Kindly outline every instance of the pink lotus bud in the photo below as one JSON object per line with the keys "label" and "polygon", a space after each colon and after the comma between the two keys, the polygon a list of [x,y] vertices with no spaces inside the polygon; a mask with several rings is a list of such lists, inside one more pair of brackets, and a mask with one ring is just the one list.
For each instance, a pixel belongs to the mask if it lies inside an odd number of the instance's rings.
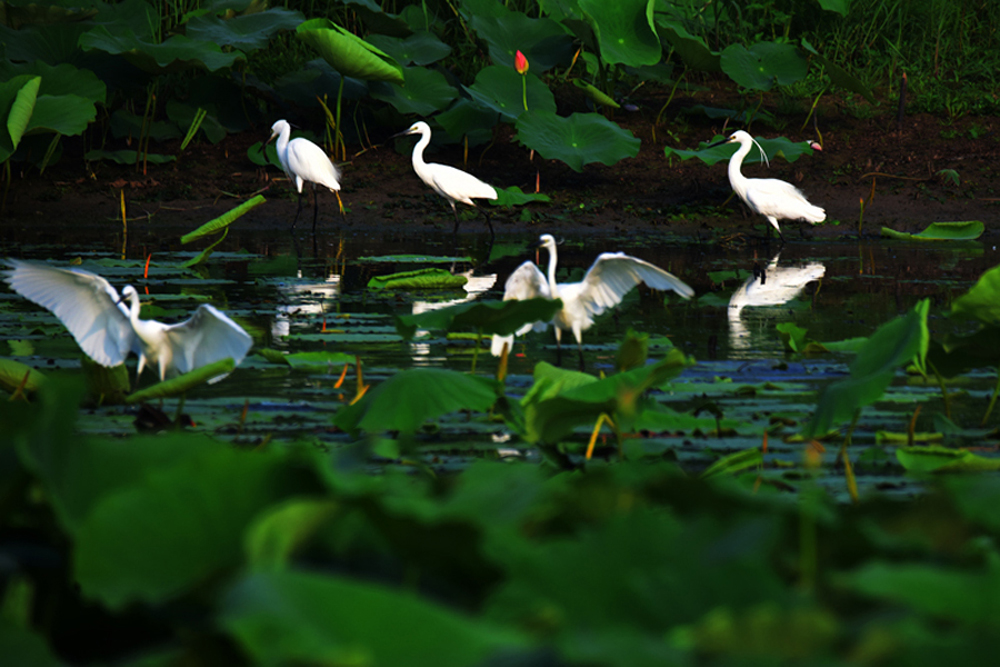
{"label": "pink lotus bud", "polygon": [[522,52],[518,50],[515,55],[515,68],[518,73],[522,75],[526,74],[529,68],[529,64],[526,58]]}

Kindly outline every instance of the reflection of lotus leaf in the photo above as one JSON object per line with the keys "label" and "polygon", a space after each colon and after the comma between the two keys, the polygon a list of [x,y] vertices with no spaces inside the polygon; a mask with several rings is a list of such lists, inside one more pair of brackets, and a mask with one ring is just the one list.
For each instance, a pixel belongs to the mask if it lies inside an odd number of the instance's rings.
{"label": "reflection of lotus leaf", "polygon": [[747,88],[766,91],[771,89],[775,83],[782,85],[789,85],[801,79],[806,75],[807,63],[792,45],[771,42],[759,42],[748,49],[741,44],[730,45],[721,53],[721,65],[724,72],[736,83]]}
{"label": "reflection of lotus leaf", "polygon": [[663,53],[654,27],[653,14],[654,0],[619,0],[615,2],[604,0],[579,0],[579,7],[585,12],[598,39],[601,58],[605,63],[634,66],[653,65],[660,61]]}
{"label": "reflection of lotus leaf", "polygon": [[640,141],[632,133],[609,121],[600,114],[592,113],[586,114],[576,113],[568,117],[557,116],[554,112],[531,111],[522,115],[517,122],[518,140],[527,147],[537,151],[544,159],[560,159],[579,173],[586,163],[596,162],[611,165],[627,157],[633,157],[639,153]]}
{"label": "reflection of lotus leaf", "polygon": [[404,80],[401,66],[392,58],[377,48],[338,25],[326,19],[313,19],[300,24],[296,31],[300,38],[317,50],[326,61],[344,76],[358,78],[370,81],[384,81],[402,84]]}

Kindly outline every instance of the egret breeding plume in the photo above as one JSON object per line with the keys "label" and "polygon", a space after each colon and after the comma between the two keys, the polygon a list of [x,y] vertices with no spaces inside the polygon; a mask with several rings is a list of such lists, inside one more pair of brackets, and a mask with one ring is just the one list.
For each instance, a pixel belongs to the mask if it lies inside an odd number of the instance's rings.
{"label": "egret breeding plume", "polygon": [[313,231],[315,232],[318,215],[318,197],[317,186],[326,187],[336,195],[340,212],[345,213],[339,193],[340,187],[340,173],[322,148],[307,139],[301,137],[290,140],[291,126],[286,120],[278,120],[271,126],[272,134],[261,150],[277,136],[276,147],[278,158],[287,177],[294,182],[298,195],[298,208],[292,224],[293,230],[301,212],[303,187],[304,183],[308,182],[312,184],[314,203],[314,212]]}
{"label": "egret breeding plume", "polygon": [[[581,282],[558,284],[556,280],[557,257],[556,242],[553,236],[545,234],[540,237],[538,246],[548,250],[549,256],[547,277],[532,261],[526,261],[513,272],[505,284],[504,300],[521,300],[541,297],[549,299],[560,298],[564,304],[553,320],[558,355],[561,356],[561,335],[563,330],[571,331],[577,343],[580,356],[580,367],[583,369],[582,333],[593,325],[593,318],[621,302],[625,295],[641,282],[654,289],[675,291],[686,300],[694,295],[694,290],[684,282],[668,272],[644,260],[621,253],[602,253],[591,266]],[[514,340],[513,336],[493,336],[491,351],[495,356],[500,355],[505,343],[510,347]],[[544,330],[548,323],[541,322],[523,326],[515,335],[522,335],[532,329]]]}
{"label": "egret breeding plume", "polygon": [[8,258],[6,263],[9,268],[1,272],[12,289],[28,299],[52,312],[67,328],[85,353],[99,365],[110,367],[123,363],[131,351],[139,356],[136,381],[147,364],[158,367],[160,381],[168,375],[185,373],[226,358],[239,364],[252,346],[252,338],[239,325],[211,305],[201,304],[189,320],[171,325],[152,320],[139,320],[140,302],[138,292],[130,284],[124,288],[121,297],[106,279],[90,272],[74,268],[60,268]]}
{"label": "egret breeding plume", "polygon": [[419,178],[450,203],[455,217],[455,226],[453,232],[457,234],[459,222],[455,201],[458,201],[474,207],[483,212],[492,238],[494,233],[489,213],[476,205],[473,199],[497,199],[497,193],[494,187],[459,169],[447,165],[424,162],[423,153],[431,139],[431,130],[427,122],[417,121],[406,130],[390,138],[420,133],[421,137],[414,147],[412,155],[412,165]]}
{"label": "egret breeding plume", "polygon": [[802,219],[814,224],[825,220],[825,211],[809,202],[800,190],[790,183],[777,179],[749,179],[743,176],[740,169],[743,160],[755,144],[767,160],[764,152],[750,134],[742,130],[737,130],[725,140],[715,143],[709,147],[729,143],[739,143],[740,147],[731,157],[728,167],[728,175],[733,191],[755,212],[763,215],[778,233],[780,238],[784,240],[778,223],[779,219],[797,220]]}

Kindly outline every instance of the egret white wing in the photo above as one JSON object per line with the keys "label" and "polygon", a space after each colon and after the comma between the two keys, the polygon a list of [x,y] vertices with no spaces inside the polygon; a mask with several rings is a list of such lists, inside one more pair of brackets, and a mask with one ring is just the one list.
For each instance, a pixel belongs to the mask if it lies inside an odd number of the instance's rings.
{"label": "egret white wing", "polygon": [[130,323],[127,309],[120,303],[118,292],[102,277],[80,269],[57,267],[9,259],[5,261],[11,268],[3,272],[12,289],[31,301],[50,311],[63,323],[86,354],[97,363],[109,367],[122,363],[131,351],[139,352],[139,345]]}
{"label": "egret white wing", "polygon": [[427,165],[427,172],[431,179],[431,185],[441,194],[447,197],[474,206],[473,198],[496,199],[497,195],[495,188],[472,175],[459,169],[446,165],[433,163]]}
{"label": "egret white wing", "polygon": [[[540,269],[531,261],[525,261],[510,275],[505,284],[504,301],[511,300],[525,300],[535,298],[552,298],[551,291],[544,275]],[[515,335],[520,336],[525,334],[532,330],[543,331],[547,329],[548,322],[539,322],[525,324],[513,335],[503,336],[493,335],[491,345],[491,353],[495,356],[500,356],[505,342],[509,350],[512,346]]]}
{"label": "egret white wing", "polygon": [[777,179],[751,179],[747,194],[747,203],[756,211],[766,216],[772,216],[779,219],[805,219],[811,222],[819,222],[825,220],[825,213],[823,209],[811,204],[800,190],[790,183]]}
{"label": "egret white wing", "polygon": [[184,322],[167,327],[164,332],[171,346],[173,363],[179,373],[185,373],[228,357],[232,358],[237,365],[243,360],[252,345],[252,339],[250,335],[225,314],[208,304],[202,304],[189,319]]}
{"label": "egret white wing", "polygon": [[684,298],[691,298],[694,294],[693,289],[678,278],[666,271],[646,261],[620,253],[602,253],[590,268],[580,284],[578,300],[592,315],[600,315],[605,309],[618,305],[626,294],[638,284],[643,283],[654,289],[675,291]]}
{"label": "egret white wing", "polygon": [[[328,188],[332,191],[340,190],[340,172],[327,155],[319,146],[303,138],[297,138],[289,142],[287,149],[287,155],[288,169],[294,174],[306,181],[316,183]],[[299,192],[302,187],[296,182]]]}

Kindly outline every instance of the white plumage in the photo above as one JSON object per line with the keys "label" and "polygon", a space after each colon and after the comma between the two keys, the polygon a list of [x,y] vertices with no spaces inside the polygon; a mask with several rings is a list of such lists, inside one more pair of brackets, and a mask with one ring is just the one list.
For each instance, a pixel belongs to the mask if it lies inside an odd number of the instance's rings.
{"label": "white plumage", "polygon": [[777,220],[782,219],[796,220],[803,219],[813,224],[826,220],[824,209],[811,204],[800,190],[790,183],[777,179],[749,179],[743,176],[740,169],[743,160],[756,142],[751,135],[742,130],[738,130],[722,143],[739,143],[740,147],[731,158],[728,167],[728,175],[733,191],[754,211],[764,216],[784,240]]}
{"label": "white plumage", "polygon": [[[105,278],[89,272],[73,268],[59,268],[30,262],[8,259],[6,263],[10,268],[2,272],[13,290],[50,311],[64,324],[87,355],[101,366],[111,367],[123,363],[131,351],[139,355],[136,379],[147,364],[157,365],[161,381],[169,374],[181,374],[229,357],[238,365],[252,346],[252,339],[239,325],[211,305],[202,304],[186,322],[170,325],[153,320],[139,320],[140,298],[132,285],[125,286],[121,297]],[[129,308],[121,302],[129,299]]]}
{"label": "white plumage", "polygon": [[271,127],[272,133],[267,143],[277,137],[276,147],[278,158],[287,177],[294,183],[299,196],[299,205],[292,225],[293,229],[301,211],[303,186],[306,181],[312,184],[314,199],[314,215],[313,230],[314,232],[318,216],[318,194],[315,189],[317,185],[325,187],[336,194],[341,213],[343,213],[343,206],[339,195],[340,185],[340,173],[322,148],[307,139],[300,137],[290,140],[291,126],[286,120],[278,120]]}
{"label": "white plumage", "polygon": [[[457,168],[437,163],[426,163],[422,154],[431,141],[431,130],[427,122],[419,121],[411,125],[408,129],[392,136],[396,137],[420,133],[420,139],[414,147],[412,155],[412,165],[418,177],[438,194],[446,199],[452,207],[455,218],[454,234],[458,230],[459,220],[455,203],[457,201],[478,208],[473,199],[497,199],[497,193],[494,187]],[[480,209],[485,216],[491,235],[494,234],[489,214],[485,209]]]}
{"label": "white plumage", "polygon": [[[594,317],[619,304],[627,293],[641,282],[657,290],[673,290],[685,299],[695,294],[690,286],[668,272],[644,260],[621,253],[604,253],[599,255],[581,282],[558,284],[556,280],[557,257],[556,242],[553,236],[545,234],[540,237],[539,246],[549,250],[548,276],[530,261],[526,261],[513,272],[505,284],[504,300],[521,300],[540,297],[562,299],[563,307],[551,322],[554,326],[557,347],[561,347],[561,334],[563,330],[572,332],[580,350],[580,361],[582,367],[582,333],[592,326]],[[504,345],[512,346],[514,336],[493,336],[491,351],[495,356],[501,354]],[[544,331],[548,323],[539,322],[523,326],[515,335],[523,335],[532,329]]]}

